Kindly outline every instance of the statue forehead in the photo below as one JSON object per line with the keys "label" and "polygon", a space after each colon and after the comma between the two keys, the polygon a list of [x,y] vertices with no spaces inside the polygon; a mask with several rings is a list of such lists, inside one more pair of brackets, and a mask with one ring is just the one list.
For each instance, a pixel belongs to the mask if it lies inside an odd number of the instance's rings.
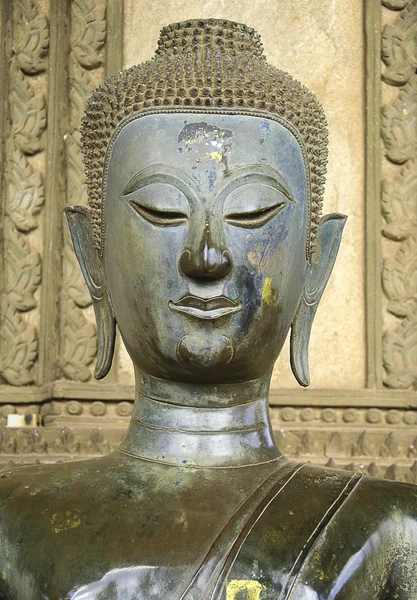
{"label": "statue forehead", "polygon": [[113,197],[121,193],[121,188],[134,176],[143,169],[151,165],[164,164],[172,165],[194,176],[209,174],[210,170],[225,171],[239,165],[267,165],[277,170],[284,177],[296,199],[305,202],[307,197],[308,177],[308,168],[302,142],[288,126],[267,117],[237,114],[185,113],[166,113],[137,116],[125,124],[115,136],[107,157],[107,196]]}

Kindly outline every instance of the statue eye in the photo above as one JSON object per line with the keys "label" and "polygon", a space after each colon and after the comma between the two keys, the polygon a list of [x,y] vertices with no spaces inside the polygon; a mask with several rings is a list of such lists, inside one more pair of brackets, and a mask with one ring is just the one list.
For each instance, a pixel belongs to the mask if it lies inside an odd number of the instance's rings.
{"label": "statue eye", "polygon": [[246,228],[254,228],[261,227],[274,217],[290,203],[294,202],[291,192],[279,182],[272,178],[259,175],[255,173],[248,176],[238,178],[230,183],[231,191],[226,190],[227,195],[224,204],[224,218],[227,223],[237,227]]}
{"label": "statue eye", "polygon": [[225,217],[226,222],[235,226],[247,228],[255,228],[264,225],[286,206],[286,201],[281,201],[273,205],[265,207],[254,211],[228,213]]}
{"label": "statue eye", "polygon": [[181,212],[172,210],[156,210],[142,205],[135,201],[131,201],[130,203],[135,210],[144,218],[149,222],[155,225],[162,226],[175,226],[183,224],[188,221],[187,215]]}
{"label": "statue eye", "polygon": [[188,221],[189,207],[188,202],[183,192],[174,186],[165,183],[153,183],[145,185],[125,196],[124,197],[139,215],[154,225],[167,227],[182,225]]}

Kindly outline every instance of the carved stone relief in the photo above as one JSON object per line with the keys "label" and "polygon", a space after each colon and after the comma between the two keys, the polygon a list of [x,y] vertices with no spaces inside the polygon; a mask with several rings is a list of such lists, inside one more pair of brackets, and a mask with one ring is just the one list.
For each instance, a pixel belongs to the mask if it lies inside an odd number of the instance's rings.
{"label": "carved stone relief", "polygon": [[390,85],[403,85],[415,74],[417,65],[417,47],[415,41],[415,37],[417,28],[416,13],[416,3],[408,0],[386,0],[382,3],[388,8],[394,10],[404,9],[399,15],[394,24],[386,26],[382,37],[382,57],[386,67],[383,73],[383,80]]}
{"label": "carved stone relief", "polygon": [[[103,55],[106,33],[105,4],[97,0],[74,0],[71,5],[71,22],[69,68],[70,88],[70,129],[65,137],[67,168],[67,204],[87,204],[87,198],[81,153],[80,136],[80,126],[85,104],[92,91],[104,78]],[[61,313],[61,339],[60,364],[64,377],[76,381],[87,381],[92,377],[91,367],[97,352],[96,332],[92,310],[88,310],[91,305],[91,300],[74,253],[66,224],[64,223],[64,241],[63,274],[64,287],[68,292],[62,300]]]}
{"label": "carved stone relief", "polygon": [[416,387],[417,381],[417,174],[417,47],[415,43],[417,28],[417,0],[406,2],[391,1],[382,3],[390,10],[400,10],[393,22],[389,22],[385,27],[382,35],[383,85],[390,86],[390,94],[395,98],[382,107],[382,137],[384,142],[386,159],[382,166],[382,213],[385,220],[383,235],[396,243],[386,247],[382,275],[383,289],[388,300],[387,311],[396,317],[393,322],[389,321],[383,337],[383,357],[386,376],[383,383],[390,388],[406,389]]}
{"label": "carved stone relief", "polygon": [[408,0],[382,0],[382,5],[393,10],[400,10],[407,6],[408,2]]}
{"label": "carved stone relief", "polygon": [[30,2],[23,0],[15,0],[15,16],[13,26],[13,51],[16,61],[23,72],[27,74],[35,74],[43,72],[47,67],[47,57],[49,46],[49,28],[47,19],[45,14],[39,13],[37,8]]}
{"label": "carved stone relief", "polygon": [[[417,411],[408,409],[346,408],[323,407],[319,408],[286,406],[272,407],[271,418],[278,445],[288,457],[355,470],[374,476],[417,483],[417,437],[416,433]],[[0,464],[81,459],[90,456],[98,456],[116,448],[124,436],[134,403],[129,401],[113,402],[70,400],[46,402],[42,407],[20,405],[17,409],[20,414],[32,413],[40,409],[43,417],[44,427],[33,429],[12,429],[0,426]],[[5,423],[7,415],[17,408],[5,405],[0,411],[0,425]]]}
{"label": "carved stone relief", "polygon": [[10,56],[8,106],[9,133],[6,145],[4,216],[3,222],[5,283],[1,305],[2,340],[0,362],[0,374],[4,381],[12,385],[19,386],[34,383],[36,377],[34,367],[38,350],[37,332],[38,312],[38,300],[37,291],[41,281],[41,256],[32,243],[31,232],[38,228],[41,210],[44,199],[43,176],[45,167],[44,144],[44,132],[47,120],[45,97],[48,78],[42,73],[46,70],[49,39],[49,30],[47,18],[30,0],[18,0],[13,3],[12,20],[12,47],[7,49]]}

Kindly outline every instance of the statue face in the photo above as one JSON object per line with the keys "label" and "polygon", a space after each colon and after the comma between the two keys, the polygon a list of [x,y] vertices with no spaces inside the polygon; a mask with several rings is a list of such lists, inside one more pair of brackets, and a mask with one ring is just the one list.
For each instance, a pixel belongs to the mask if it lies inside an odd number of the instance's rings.
{"label": "statue face", "polygon": [[284,342],[303,289],[306,267],[307,201],[305,165],[299,144],[291,132],[278,122],[255,116],[185,113],[145,115],[126,124],[117,136],[109,159],[105,211],[104,269],[110,296],[122,337],[136,367],[154,376],[182,381],[219,382],[243,381],[261,377],[271,370]]}

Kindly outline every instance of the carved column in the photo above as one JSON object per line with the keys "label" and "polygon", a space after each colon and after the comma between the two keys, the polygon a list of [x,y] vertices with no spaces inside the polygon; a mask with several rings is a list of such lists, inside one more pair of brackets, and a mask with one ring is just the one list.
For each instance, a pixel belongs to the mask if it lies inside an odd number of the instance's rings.
{"label": "carved column", "polygon": [[[106,4],[104,0],[74,0],[71,5],[71,20],[69,62],[68,66],[70,90],[69,101],[69,128],[65,135],[67,186],[66,205],[77,204],[87,205],[87,198],[80,143],[80,126],[85,104],[90,94],[105,77],[105,72],[103,64],[105,56],[104,49],[106,38]],[[91,367],[97,352],[96,333],[90,297],[75,256],[67,227],[64,222],[63,291],[61,302],[61,332],[59,364],[64,377],[71,380],[85,382],[92,378]]]}
{"label": "carved column", "polygon": [[384,218],[383,269],[382,278],[384,292],[387,300],[384,318],[383,359],[385,371],[384,385],[393,389],[417,389],[417,164],[417,47],[416,43],[417,25],[417,0],[406,2],[398,0],[384,0],[386,26],[382,35],[383,85],[382,134],[385,148],[382,166],[382,213]]}
{"label": "carved column", "polygon": [[35,364],[38,356],[39,306],[39,290],[42,268],[41,248],[36,242],[34,234],[40,225],[44,194],[44,183],[46,163],[45,148],[45,132],[47,121],[46,97],[48,81],[45,72],[48,65],[49,31],[47,16],[30,0],[17,0],[4,9],[6,20],[2,25],[7,31],[3,66],[8,65],[8,80],[3,90],[3,121],[5,145],[3,149],[4,165],[2,196],[3,262],[3,281],[1,301],[1,341],[0,374],[3,382],[15,386],[21,386],[35,383],[38,379],[38,372]]}
{"label": "carved column", "polygon": [[[64,402],[58,397],[87,396],[85,388],[78,390],[91,376],[91,368],[96,352],[95,325],[91,303],[72,249],[63,215],[63,208],[70,203],[86,203],[79,134],[84,105],[92,90],[111,72],[122,67],[122,46],[123,6],[116,0],[18,0],[11,2],[5,0],[1,6],[1,32],[4,43],[1,56],[0,123],[3,143],[1,164],[0,243],[3,258],[0,266],[1,321],[0,344],[0,462],[11,460],[26,462],[38,457],[54,461],[62,454],[66,455],[107,452],[109,446],[103,436],[83,414],[83,405],[75,400]],[[44,426],[35,430],[4,428],[9,413],[41,413]],[[85,400],[91,415],[103,417],[107,410],[104,403]],[[65,416],[62,430],[52,426],[62,412]],[[72,441],[81,426],[81,440]],[[96,390],[92,397],[101,397]],[[76,433],[69,430],[74,424]]]}

